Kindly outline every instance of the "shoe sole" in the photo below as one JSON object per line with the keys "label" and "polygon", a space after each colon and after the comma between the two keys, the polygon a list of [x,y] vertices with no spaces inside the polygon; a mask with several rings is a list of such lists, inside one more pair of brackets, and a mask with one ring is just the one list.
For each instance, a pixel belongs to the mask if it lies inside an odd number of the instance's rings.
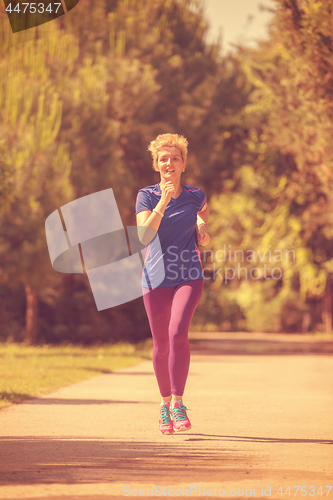
{"label": "shoe sole", "polygon": [[174,429],[175,432],[181,432],[186,431],[191,429],[191,424],[189,427],[181,426],[179,429],[175,428]]}

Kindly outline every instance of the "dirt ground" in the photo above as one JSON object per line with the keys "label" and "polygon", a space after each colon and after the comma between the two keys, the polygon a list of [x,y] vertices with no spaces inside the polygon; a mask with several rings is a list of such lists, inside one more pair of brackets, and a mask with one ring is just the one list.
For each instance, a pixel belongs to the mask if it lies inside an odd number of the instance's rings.
{"label": "dirt ground", "polygon": [[0,499],[105,500],[139,497],[244,498],[265,498],[285,500],[292,498],[333,499],[333,340],[316,340],[311,335],[193,334],[191,338],[192,359],[184,400],[193,426],[190,431],[169,436],[162,436],[158,430],[159,396],[151,361],[146,361],[138,365],[63,388],[51,394],[0,410]]}

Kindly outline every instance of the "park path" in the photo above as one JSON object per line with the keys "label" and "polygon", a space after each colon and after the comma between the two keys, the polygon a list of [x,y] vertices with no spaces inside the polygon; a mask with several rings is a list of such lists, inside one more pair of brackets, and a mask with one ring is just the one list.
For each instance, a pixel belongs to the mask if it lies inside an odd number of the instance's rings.
{"label": "park path", "polygon": [[138,496],[168,498],[174,496],[197,498],[229,498],[314,499],[333,498],[333,341],[316,341],[309,335],[192,334],[192,350],[191,367],[184,402],[190,410],[192,429],[186,433],[169,436],[160,435],[157,428],[159,399],[151,362],[145,361],[138,365],[63,388],[51,394],[0,410],[0,499],[102,500]]}

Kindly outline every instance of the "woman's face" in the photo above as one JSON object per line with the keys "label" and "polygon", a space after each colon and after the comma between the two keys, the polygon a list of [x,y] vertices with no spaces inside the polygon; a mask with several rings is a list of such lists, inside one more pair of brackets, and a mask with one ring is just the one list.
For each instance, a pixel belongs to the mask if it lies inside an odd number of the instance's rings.
{"label": "woman's face", "polygon": [[158,152],[157,167],[162,179],[166,181],[172,181],[180,178],[182,172],[185,168],[185,163],[182,158],[182,155],[180,149],[174,146],[175,147],[164,147]]}

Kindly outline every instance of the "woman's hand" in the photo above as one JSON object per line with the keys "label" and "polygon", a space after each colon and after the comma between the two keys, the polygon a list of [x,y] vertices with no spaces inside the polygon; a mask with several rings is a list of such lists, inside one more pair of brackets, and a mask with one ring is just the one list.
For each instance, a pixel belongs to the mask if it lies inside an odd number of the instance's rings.
{"label": "woman's hand", "polygon": [[198,241],[200,245],[205,246],[209,243],[211,238],[210,237],[207,231],[206,225],[205,224],[201,224],[198,229]]}
{"label": "woman's hand", "polygon": [[170,201],[172,196],[174,193],[174,186],[172,182],[170,181],[167,182],[163,184],[160,184],[161,190],[162,192],[161,197],[161,201],[167,205]]}

